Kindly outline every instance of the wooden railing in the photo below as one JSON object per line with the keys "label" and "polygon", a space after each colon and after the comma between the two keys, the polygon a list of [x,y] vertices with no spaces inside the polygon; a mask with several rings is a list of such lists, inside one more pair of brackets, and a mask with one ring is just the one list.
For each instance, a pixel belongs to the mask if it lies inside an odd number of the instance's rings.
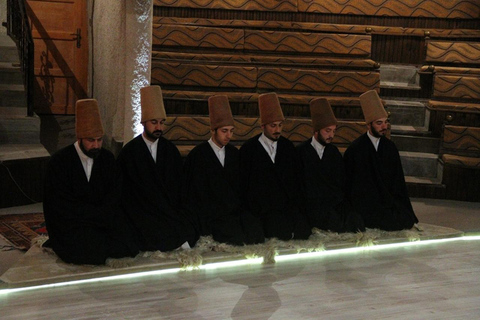
{"label": "wooden railing", "polygon": [[7,33],[16,43],[19,50],[21,68],[23,75],[25,90],[27,93],[27,112],[28,116],[33,116],[34,104],[34,46],[30,24],[26,12],[25,0],[7,0]]}

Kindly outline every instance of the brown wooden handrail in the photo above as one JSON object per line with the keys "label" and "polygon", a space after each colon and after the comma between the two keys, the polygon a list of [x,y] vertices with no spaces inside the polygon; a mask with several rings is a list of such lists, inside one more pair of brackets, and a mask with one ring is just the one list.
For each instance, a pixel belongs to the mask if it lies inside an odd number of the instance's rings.
{"label": "brown wooden handrail", "polygon": [[34,110],[34,46],[31,28],[26,11],[26,0],[7,0],[7,33],[16,43],[19,51],[21,68],[23,76],[25,89],[27,93],[27,116],[33,116]]}

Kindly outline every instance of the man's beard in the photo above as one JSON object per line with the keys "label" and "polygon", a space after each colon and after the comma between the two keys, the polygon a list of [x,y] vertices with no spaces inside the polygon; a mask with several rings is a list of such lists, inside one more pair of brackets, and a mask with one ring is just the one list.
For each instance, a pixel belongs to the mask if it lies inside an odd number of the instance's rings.
{"label": "man's beard", "polygon": [[87,156],[93,159],[96,159],[99,155],[101,151],[101,149],[99,148],[95,148],[91,149],[88,151],[84,148],[83,143],[80,143],[80,147],[83,153]]}
{"label": "man's beard", "polygon": [[147,130],[145,130],[145,133],[147,136],[148,137],[154,140],[155,140],[162,136],[163,135],[163,131],[161,130],[156,130],[152,132],[150,132]]}
{"label": "man's beard", "polygon": [[329,139],[328,143],[319,133],[318,136],[317,140],[322,146],[326,146],[328,144],[332,142],[333,138],[329,138]]}
{"label": "man's beard", "polygon": [[281,135],[281,133],[275,133],[270,136],[272,137],[266,137],[273,141],[278,141]]}
{"label": "man's beard", "polygon": [[385,136],[386,131],[386,129],[384,133],[381,133],[373,128],[373,126],[371,127],[372,135],[377,138],[381,138],[381,137]]}

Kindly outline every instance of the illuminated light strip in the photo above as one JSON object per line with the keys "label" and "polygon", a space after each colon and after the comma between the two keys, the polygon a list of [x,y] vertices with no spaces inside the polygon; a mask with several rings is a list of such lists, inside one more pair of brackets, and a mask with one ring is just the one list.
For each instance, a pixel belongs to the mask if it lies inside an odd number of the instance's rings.
{"label": "illuminated light strip", "polygon": [[255,258],[253,259],[246,259],[234,261],[230,261],[214,263],[211,263],[200,266],[198,269],[203,270],[209,270],[222,268],[226,268],[240,266],[246,265],[261,264],[263,263],[263,258]]}
{"label": "illuminated light strip", "polygon": [[120,275],[102,277],[98,278],[94,278],[62,282],[35,286],[18,288],[6,289],[0,289],[0,295],[5,294],[24,291],[36,290],[41,289],[62,287],[80,284],[110,281],[115,280],[127,279],[147,276],[156,275],[161,275],[165,274],[176,273],[183,269],[180,268],[173,268],[169,269],[151,271],[132,273]]}
{"label": "illuminated light strip", "polygon": [[395,248],[425,245],[457,241],[465,241],[480,240],[480,236],[465,236],[461,237],[457,237],[440,239],[425,240],[405,242],[386,244],[382,244],[364,247],[358,247],[339,249],[328,250],[316,252],[308,252],[278,256],[274,257],[276,262],[293,260],[295,259],[308,258],[331,255],[336,255],[360,252],[369,251],[376,251]]}
{"label": "illuminated light strip", "polygon": [[[433,244],[457,241],[476,241],[480,240],[480,235],[467,236],[441,239],[427,240],[375,245],[366,247],[359,247],[340,249],[335,249],[323,251],[283,255],[274,257],[276,262],[286,261],[298,259],[345,254],[365,251],[382,250],[403,247],[426,245]],[[141,272],[97,278],[79,280],[42,285],[27,287],[7,289],[0,289],[0,295],[5,295],[11,293],[69,286],[81,284],[127,279],[149,276],[178,273],[184,269],[178,268],[169,269]],[[244,259],[236,261],[230,261],[206,264],[196,269],[205,270],[210,270],[240,266],[261,264],[264,258],[256,258],[254,259]],[[191,270],[196,268],[189,268],[186,270]]]}

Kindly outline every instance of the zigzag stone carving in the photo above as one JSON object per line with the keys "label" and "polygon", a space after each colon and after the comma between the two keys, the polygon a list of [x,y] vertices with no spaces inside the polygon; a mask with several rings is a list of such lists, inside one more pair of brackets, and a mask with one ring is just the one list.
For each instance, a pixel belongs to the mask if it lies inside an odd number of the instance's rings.
{"label": "zigzag stone carving", "polygon": [[205,87],[242,88],[248,88],[252,89],[256,87],[257,69],[253,67],[229,66],[220,66],[182,63],[166,62],[155,62],[152,67],[152,82],[162,85],[200,86]]}
{"label": "zigzag stone carving", "polygon": [[472,19],[480,17],[480,3],[475,1],[461,0],[451,0],[447,1],[437,0],[385,0],[381,1],[367,0],[298,0],[298,12],[313,12],[337,14],[346,14],[384,16],[417,17],[446,18],[457,18]]}
{"label": "zigzag stone carving", "polygon": [[434,97],[443,97],[463,99],[480,99],[480,77],[465,76],[445,75],[436,75],[434,83]]}
{"label": "zigzag stone carving", "polygon": [[426,62],[434,62],[466,64],[480,64],[480,43],[468,42],[458,42],[436,41],[431,41],[427,43]]}
{"label": "zigzag stone carving", "polygon": [[154,6],[179,7],[206,9],[216,9],[239,10],[271,11],[297,11],[297,0],[224,0],[221,1],[209,0],[154,0]]}
{"label": "zigzag stone carving", "polygon": [[476,127],[468,127],[454,126],[446,125],[444,131],[443,148],[455,150],[455,152],[462,151],[480,151],[480,128]]}
{"label": "zigzag stone carving", "polygon": [[[190,143],[201,141],[208,140],[210,136],[210,122],[208,117],[168,117],[166,123],[166,129],[164,133],[164,137],[172,141]],[[284,124],[282,135],[294,142],[301,142],[310,138],[313,134],[313,132],[310,119],[291,119],[287,118]],[[366,127],[364,122],[345,121],[339,121],[338,124],[335,137],[333,142],[339,146],[346,146],[361,135],[366,132]],[[259,118],[234,117],[235,129],[232,141],[242,142],[262,132],[260,120]]]}
{"label": "zigzag stone carving", "polygon": [[259,68],[258,75],[258,88],[270,90],[285,90],[315,92],[348,92],[361,93],[375,88],[379,86],[380,77],[378,72],[346,71],[335,71],[307,70],[288,68]]}
{"label": "zigzag stone carving", "polygon": [[359,15],[382,16],[415,17],[477,19],[480,17],[480,5],[479,1],[459,0],[385,0],[381,1],[367,0],[251,0],[225,0],[221,1],[209,0],[154,0],[154,5],[164,7],[178,7],[202,9],[215,9],[238,10],[261,11],[302,12],[314,12],[330,14],[350,14]]}
{"label": "zigzag stone carving", "polygon": [[161,24],[157,24],[153,26],[152,32],[152,37],[153,45],[184,47],[206,48],[229,49],[243,49],[244,31],[240,29],[224,28],[216,28],[189,26]]}
{"label": "zigzag stone carving", "polygon": [[256,50],[282,52],[300,52],[322,54],[355,55],[369,57],[371,52],[371,36],[367,35],[339,34],[305,33],[300,33],[272,31],[263,31],[247,30],[245,36],[245,49],[250,50]]}

